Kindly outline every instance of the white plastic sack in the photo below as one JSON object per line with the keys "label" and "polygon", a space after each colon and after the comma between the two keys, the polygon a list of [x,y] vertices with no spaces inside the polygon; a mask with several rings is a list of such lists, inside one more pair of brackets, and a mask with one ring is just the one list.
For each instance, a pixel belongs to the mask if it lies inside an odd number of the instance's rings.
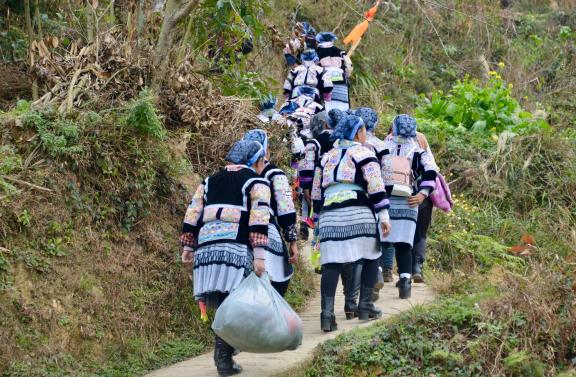
{"label": "white plastic sack", "polygon": [[216,312],[212,328],[216,334],[236,349],[247,352],[258,353],[271,353],[289,350],[294,350],[301,345],[303,334],[303,328],[302,321],[298,315],[276,291],[272,286],[267,273],[260,277],[252,273],[225,299]]}

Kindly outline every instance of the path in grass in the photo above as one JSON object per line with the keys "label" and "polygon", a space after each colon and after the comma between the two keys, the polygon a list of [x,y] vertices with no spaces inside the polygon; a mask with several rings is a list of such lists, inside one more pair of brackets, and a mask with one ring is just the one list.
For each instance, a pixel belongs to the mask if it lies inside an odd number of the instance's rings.
{"label": "path in grass", "polygon": [[[342,332],[376,323],[375,321],[361,322],[356,319],[348,321],[345,318],[343,310],[344,300],[341,287],[337,289],[336,304],[336,313],[339,331],[326,334],[320,330],[320,295],[318,290],[305,310],[300,314],[303,321],[304,331],[303,343],[297,350],[271,354],[259,354],[241,353],[234,358],[242,366],[244,370],[241,376],[250,377],[256,377],[273,376],[288,371],[301,365],[312,357],[315,348],[320,344],[335,337]],[[422,284],[414,284],[412,290],[412,298],[408,300],[399,300],[398,291],[393,283],[387,283],[380,293],[380,298],[377,304],[383,311],[383,320],[409,309],[415,305],[422,304],[432,301],[435,296],[433,290]],[[146,377],[218,377],[214,365],[212,352],[204,354],[150,373]]]}

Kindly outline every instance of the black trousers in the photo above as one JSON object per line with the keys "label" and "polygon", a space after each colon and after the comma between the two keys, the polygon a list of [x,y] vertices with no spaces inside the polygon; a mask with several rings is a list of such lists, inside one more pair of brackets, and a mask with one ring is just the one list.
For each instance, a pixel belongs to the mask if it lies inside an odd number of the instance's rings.
{"label": "black trousers", "polygon": [[284,282],[275,282],[271,281],[271,284],[278,293],[283,297],[284,297],[286,293],[289,286],[290,280],[290,279]]}
{"label": "black trousers", "polygon": [[413,263],[424,263],[426,250],[427,233],[432,221],[433,205],[431,199],[427,198],[419,207],[417,223],[412,252],[413,259]]}
{"label": "black trousers", "polygon": [[[339,263],[330,263],[322,265],[321,290],[321,296],[333,297],[335,296],[338,282],[341,272],[343,264]],[[373,288],[376,282],[379,271],[378,267],[378,259],[373,260],[363,259],[363,265],[361,277],[361,286]]]}
{"label": "black trousers", "polygon": [[406,243],[394,243],[393,245],[395,250],[395,254],[398,268],[398,274],[407,273],[412,274],[412,252],[410,244]]}

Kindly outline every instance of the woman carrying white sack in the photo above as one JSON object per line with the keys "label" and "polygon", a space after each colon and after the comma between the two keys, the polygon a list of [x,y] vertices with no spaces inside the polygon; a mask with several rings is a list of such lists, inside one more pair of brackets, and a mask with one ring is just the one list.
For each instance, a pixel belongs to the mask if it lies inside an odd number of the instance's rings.
{"label": "woman carrying white sack", "polygon": [[[265,166],[260,176],[270,181],[271,199],[270,207],[271,219],[269,223],[268,234],[269,243],[266,249],[266,268],[272,285],[283,298],[286,294],[290,280],[294,272],[293,264],[297,261],[299,253],[297,242],[297,220],[296,211],[292,196],[292,190],[287,175],[279,168],[270,161],[270,150],[266,131],[259,129],[255,129],[247,132],[244,136],[244,140],[256,141],[263,145],[266,155]],[[285,242],[289,244],[289,251],[286,246]]]}
{"label": "woman carrying white sack", "polygon": [[[217,173],[205,179],[198,187],[187,209],[180,239],[183,248],[182,261],[186,264],[193,264],[194,294],[197,300],[204,300],[209,308],[218,308],[227,296],[253,271],[259,276],[265,272],[265,261],[270,213],[270,199],[271,195],[268,181],[260,177],[265,165],[265,151],[262,145],[255,141],[243,141],[235,142],[225,159],[230,164]],[[214,359],[219,376],[230,376],[240,373],[242,369],[232,360],[233,348],[219,337],[215,336]]]}

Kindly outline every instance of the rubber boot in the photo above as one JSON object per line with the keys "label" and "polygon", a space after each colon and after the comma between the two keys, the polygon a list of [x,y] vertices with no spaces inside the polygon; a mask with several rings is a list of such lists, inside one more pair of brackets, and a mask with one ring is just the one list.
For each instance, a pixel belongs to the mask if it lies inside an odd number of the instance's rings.
{"label": "rubber boot", "polygon": [[358,308],[360,313],[358,315],[360,320],[378,319],[382,316],[382,312],[379,308],[375,306],[372,300],[372,296],[374,289],[370,287],[362,286],[360,292],[360,300]]}
{"label": "rubber boot", "polygon": [[411,279],[406,277],[400,278],[397,284],[399,291],[399,298],[402,299],[407,299],[411,297]]}
{"label": "rubber boot", "polygon": [[236,375],[242,372],[242,368],[237,364],[236,364],[232,358],[234,348],[226,343],[224,340],[217,336],[216,335],[215,340],[214,359],[217,370],[219,377],[224,377]]}
{"label": "rubber boot", "polygon": [[337,331],[337,327],[336,318],[334,312],[334,303],[335,299],[334,297],[322,296],[321,299],[321,314],[320,318],[321,322],[321,329],[325,332]]}
{"label": "rubber boot", "polygon": [[417,283],[424,283],[423,273],[422,271],[423,265],[423,261],[421,257],[419,256],[415,256],[414,260],[412,276],[414,282]]}
{"label": "rubber boot", "polygon": [[309,229],[307,224],[306,223],[306,222],[301,221],[300,223],[299,238],[302,240],[308,240],[309,236]]}
{"label": "rubber boot", "polygon": [[355,263],[351,263],[343,265],[343,269],[345,272],[345,291],[344,289],[345,300],[344,311],[346,315],[346,319],[349,320],[358,317],[358,306],[357,302],[360,289],[360,283],[362,271],[362,264],[357,262]]}
{"label": "rubber boot", "polygon": [[380,290],[384,287],[384,280],[382,274],[382,270],[379,268],[377,279],[377,281],[375,285],[373,294],[372,301],[375,302],[379,300],[379,294]]}

